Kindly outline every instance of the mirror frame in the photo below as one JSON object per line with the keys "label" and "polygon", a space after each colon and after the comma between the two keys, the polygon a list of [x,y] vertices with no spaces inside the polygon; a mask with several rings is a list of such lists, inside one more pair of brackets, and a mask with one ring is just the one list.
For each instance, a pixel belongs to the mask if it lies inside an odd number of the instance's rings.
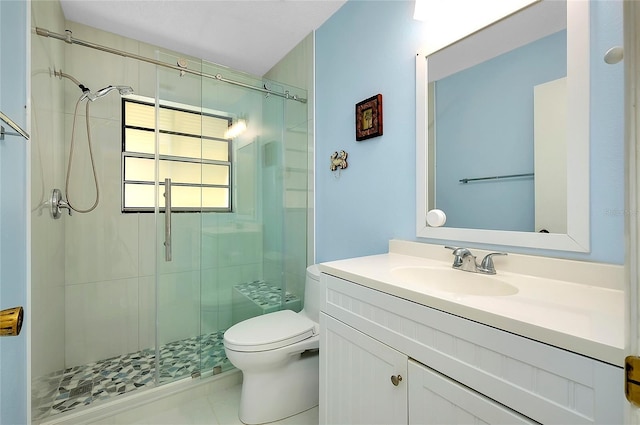
{"label": "mirror frame", "polygon": [[422,238],[543,249],[579,252],[590,252],[590,180],[589,171],[590,149],[590,17],[588,1],[569,1],[567,5],[567,89],[568,104],[567,125],[567,158],[572,160],[567,160],[567,234],[475,229],[438,227],[431,227],[426,224],[426,215],[428,211],[429,188],[427,178],[429,173],[428,130],[428,63],[429,57],[419,52],[416,58],[416,236]]}

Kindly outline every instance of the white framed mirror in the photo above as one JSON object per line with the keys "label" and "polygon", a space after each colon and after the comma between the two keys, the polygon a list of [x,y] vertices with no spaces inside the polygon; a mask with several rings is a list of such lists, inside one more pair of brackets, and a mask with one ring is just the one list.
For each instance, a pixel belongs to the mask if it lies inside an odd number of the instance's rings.
{"label": "white framed mirror", "polygon": [[[425,238],[566,251],[589,252],[589,217],[589,100],[589,2],[542,0],[429,56],[418,53],[416,61],[416,236]],[[566,79],[551,72],[528,88],[526,99],[517,98],[523,105],[523,116],[511,116],[511,110],[516,108],[508,104],[509,114],[499,111],[480,118],[469,118],[462,109],[480,111],[488,108],[472,90],[489,86],[478,77],[489,67],[478,73],[473,69],[491,62],[493,67],[512,56],[523,55],[518,49],[528,48],[543,39],[561,41],[565,52],[555,56],[548,47],[538,48],[543,56],[536,59],[528,50],[523,54],[533,62],[525,68],[540,68],[542,64],[566,57]],[[562,143],[553,141],[554,153],[540,149],[547,138],[546,120],[555,118]],[[448,217],[443,227],[431,227],[426,223],[427,212],[441,208]],[[555,92],[558,84],[566,86],[563,100],[538,100],[538,93]],[[513,88],[490,88],[489,98],[515,97]],[[493,73],[493,80],[504,80],[513,75],[529,73],[505,68]],[[447,79],[459,90],[455,101],[443,101]],[[447,161],[442,161],[445,143],[449,147]],[[447,175],[446,170],[457,168],[450,164],[460,165],[462,169]],[[440,109],[449,113],[446,122]],[[471,81],[462,82],[471,75],[475,75]],[[504,141],[493,141],[505,135]],[[503,121],[492,121],[499,116]]]}

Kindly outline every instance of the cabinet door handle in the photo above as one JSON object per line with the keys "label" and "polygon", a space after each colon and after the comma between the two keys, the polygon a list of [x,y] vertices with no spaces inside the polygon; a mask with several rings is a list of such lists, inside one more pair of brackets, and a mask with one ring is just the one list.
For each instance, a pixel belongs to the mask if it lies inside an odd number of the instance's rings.
{"label": "cabinet door handle", "polygon": [[402,376],[400,375],[392,375],[391,377],[391,381],[394,386],[398,386],[399,384],[402,380]]}

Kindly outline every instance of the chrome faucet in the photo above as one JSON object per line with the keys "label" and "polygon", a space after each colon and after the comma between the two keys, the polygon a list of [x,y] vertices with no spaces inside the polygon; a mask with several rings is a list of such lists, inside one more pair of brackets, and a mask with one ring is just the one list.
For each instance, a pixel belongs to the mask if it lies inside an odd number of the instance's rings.
{"label": "chrome faucet", "polygon": [[477,263],[476,258],[469,249],[461,247],[456,248],[456,247],[445,246],[445,248],[453,250],[454,260],[452,267],[454,269],[475,273],[488,274],[492,275],[497,273],[496,272],[492,257],[496,255],[507,255],[507,253],[499,252],[488,253],[483,259],[480,264]]}

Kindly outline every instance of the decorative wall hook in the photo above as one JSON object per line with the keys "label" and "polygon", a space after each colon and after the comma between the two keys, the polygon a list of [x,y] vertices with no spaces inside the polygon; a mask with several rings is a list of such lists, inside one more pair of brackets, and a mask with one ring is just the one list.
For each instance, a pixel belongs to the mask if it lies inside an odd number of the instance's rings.
{"label": "decorative wall hook", "polygon": [[348,167],[347,158],[348,154],[343,150],[334,152],[331,156],[331,161],[330,170],[335,171],[339,169],[345,169]]}

